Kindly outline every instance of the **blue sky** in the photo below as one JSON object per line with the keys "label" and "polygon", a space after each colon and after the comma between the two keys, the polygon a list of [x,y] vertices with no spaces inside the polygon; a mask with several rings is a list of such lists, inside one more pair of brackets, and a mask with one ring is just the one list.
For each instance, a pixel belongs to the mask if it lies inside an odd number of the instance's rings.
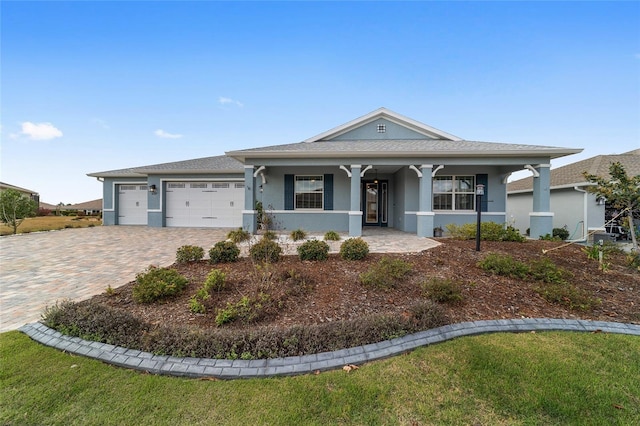
{"label": "blue sky", "polygon": [[1,45],[0,82],[1,158],[0,181],[38,191],[42,201],[72,203],[101,198],[101,184],[86,173],[218,155],[233,149],[298,142],[363,115],[382,106],[465,139],[584,148],[584,153],[552,162],[554,167],[600,154],[622,153],[640,147],[640,2],[149,2],[4,2],[0,3]]}

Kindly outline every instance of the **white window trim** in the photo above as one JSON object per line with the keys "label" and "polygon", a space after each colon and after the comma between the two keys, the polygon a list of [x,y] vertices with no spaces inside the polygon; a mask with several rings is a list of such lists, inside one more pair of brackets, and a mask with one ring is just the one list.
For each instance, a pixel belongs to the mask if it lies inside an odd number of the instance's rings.
{"label": "white window trim", "polygon": [[[433,210],[437,212],[474,212],[476,209],[476,198],[475,194],[476,176],[474,175],[442,175],[442,176],[433,177],[432,194],[433,199],[438,194],[450,194],[452,198],[452,209],[437,209],[432,199],[433,206]],[[456,194],[473,194],[473,209],[457,209],[455,204]],[[452,192],[436,192],[434,188],[435,188],[435,182],[438,180],[443,180],[442,178],[452,178]],[[473,179],[473,186],[472,190],[468,191],[461,192],[456,190],[456,182],[458,178],[469,178],[469,177]]]}
{"label": "white window trim", "polygon": [[[312,174],[308,175],[294,175],[294,211],[315,211],[317,212],[324,211],[324,176],[322,175]],[[322,206],[319,208],[316,207],[312,208],[297,207],[297,194],[317,194],[318,192],[298,192],[296,184],[299,177],[314,177],[318,178],[322,183],[322,190],[321,194],[322,194],[321,200]]]}

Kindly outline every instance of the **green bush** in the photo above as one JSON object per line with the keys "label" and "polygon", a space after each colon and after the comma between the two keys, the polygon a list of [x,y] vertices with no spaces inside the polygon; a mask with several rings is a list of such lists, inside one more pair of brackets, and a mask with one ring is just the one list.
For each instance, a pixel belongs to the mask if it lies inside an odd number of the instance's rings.
{"label": "green bush", "polygon": [[135,301],[139,303],[150,303],[160,299],[175,295],[186,288],[188,280],[173,269],[163,268],[158,268],[152,266],[142,273],[137,274],[136,279],[136,284],[134,284],[132,294]]}
{"label": "green bush", "polygon": [[557,237],[561,240],[567,240],[568,236],[570,235],[568,230],[564,228],[553,228],[552,233],[553,237]]}
{"label": "green bush", "polygon": [[251,298],[244,296],[237,302],[233,304],[228,302],[226,308],[218,310],[215,319],[216,325],[221,326],[227,323],[238,321],[245,323],[252,323],[262,318],[265,312],[265,304],[270,301],[270,295],[263,293],[259,293],[257,297]]}
{"label": "green bush", "polygon": [[327,241],[338,241],[341,239],[339,234],[335,231],[329,231],[324,234],[324,240]]}
{"label": "green bush", "polygon": [[563,305],[573,310],[587,311],[592,310],[600,305],[601,300],[593,297],[586,291],[578,288],[566,282],[554,283],[543,282],[543,284],[534,290],[548,302]]}
{"label": "green bush", "polygon": [[270,230],[266,230],[264,233],[262,238],[265,239],[269,240],[274,241],[278,239],[278,236],[276,232]]}
{"label": "green bush", "polygon": [[201,260],[204,256],[204,250],[202,247],[190,245],[183,245],[177,249],[176,256],[176,263],[184,263],[197,261]]}
{"label": "green bush", "polygon": [[250,236],[250,233],[241,228],[237,228],[239,229],[232,230],[227,234],[227,238],[236,244],[240,242],[249,240]]}
{"label": "green bush", "polygon": [[346,240],[341,244],[340,251],[340,255],[342,259],[349,260],[361,260],[365,258],[369,252],[369,247],[366,241],[359,237],[355,238],[350,238]]}
{"label": "green bush", "polygon": [[490,253],[477,263],[480,268],[493,274],[523,279],[529,275],[530,270],[529,266],[521,262],[514,260],[511,256],[494,253]]}
{"label": "green bush", "polygon": [[293,231],[292,231],[290,235],[290,236],[293,241],[297,241],[305,239],[307,237],[307,233],[303,230],[301,229],[297,229]]}
{"label": "green bush", "polygon": [[231,262],[235,262],[239,258],[240,250],[235,242],[229,241],[222,241],[215,244],[209,251],[209,262],[213,264],[220,263]]}
{"label": "green bush", "polygon": [[369,287],[384,289],[394,288],[398,281],[406,276],[411,270],[411,264],[400,259],[394,259],[385,256],[379,261],[359,276],[361,283]]}
{"label": "green bush", "polygon": [[326,242],[319,240],[310,240],[305,242],[297,248],[297,250],[300,260],[321,261],[327,260],[330,247]]}
{"label": "green bush", "polygon": [[630,268],[635,270],[640,271],[640,253],[636,252],[631,252],[626,255],[626,259],[627,265]]}
{"label": "green bush", "polygon": [[220,270],[215,269],[208,273],[206,280],[203,285],[203,289],[208,293],[210,293],[213,291],[220,291],[224,289],[226,284],[225,279],[226,281],[226,274]]}
{"label": "green bush", "polygon": [[462,300],[462,294],[461,285],[457,282],[453,280],[434,277],[422,284],[422,289],[426,297],[435,302],[450,303],[455,303]]}
{"label": "green bush", "polygon": [[[503,225],[493,222],[481,222],[481,240],[486,241],[503,241],[524,242],[526,239],[514,228],[510,226],[504,227]],[[452,224],[446,225],[447,231],[452,238],[460,240],[471,240],[476,238],[477,224],[471,223],[467,223],[462,225]]]}
{"label": "green bush", "polygon": [[565,277],[567,277],[568,273],[556,265],[549,259],[545,257],[538,261],[532,263],[530,270],[531,277],[538,281],[542,281],[546,283],[555,283],[559,284],[566,283]]}
{"label": "green bush", "polygon": [[194,313],[195,314],[203,314],[207,311],[203,303],[200,299],[193,295],[190,299],[189,304],[190,312]]}
{"label": "green bush", "polygon": [[269,262],[273,263],[279,260],[282,252],[282,248],[275,242],[266,237],[266,235],[255,244],[249,250],[251,258],[255,261],[262,262]]}

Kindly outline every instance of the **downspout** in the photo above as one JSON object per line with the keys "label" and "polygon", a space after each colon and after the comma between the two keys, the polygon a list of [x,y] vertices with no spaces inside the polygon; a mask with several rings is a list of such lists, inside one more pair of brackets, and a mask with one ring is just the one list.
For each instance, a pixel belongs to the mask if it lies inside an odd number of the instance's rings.
{"label": "downspout", "polygon": [[587,218],[588,214],[588,191],[581,189],[577,186],[573,186],[575,191],[583,193],[583,235],[581,239],[572,240],[569,242],[587,242],[588,228]]}

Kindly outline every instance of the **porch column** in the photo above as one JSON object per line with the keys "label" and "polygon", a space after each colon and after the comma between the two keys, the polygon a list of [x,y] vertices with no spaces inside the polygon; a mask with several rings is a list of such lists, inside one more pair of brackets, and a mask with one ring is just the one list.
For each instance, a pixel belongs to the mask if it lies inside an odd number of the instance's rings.
{"label": "porch column", "polygon": [[245,176],[244,180],[245,194],[244,209],[242,212],[242,225],[243,229],[251,234],[255,234],[257,231],[257,213],[255,210],[255,189],[254,166],[245,165],[244,172]]}
{"label": "porch column", "polygon": [[433,165],[421,165],[420,168],[421,175],[419,175],[419,209],[417,213],[417,235],[420,237],[433,237],[434,221],[434,213],[432,207],[432,173]]}
{"label": "porch column", "polygon": [[536,239],[547,234],[552,234],[554,213],[550,211],[550,164],[541,164],[533,168],[538,172],[538,176],[533,176],[533,211],[529,214],[530,218],[530,238]]}
{"label": "porch column", "polygon": [[350,200],[349,223],[349,237],[358,237],[362,235],[362,215],[360,197],[361,199],[361,176],[360,176],[362,165],[351,165],[351,177]]}

